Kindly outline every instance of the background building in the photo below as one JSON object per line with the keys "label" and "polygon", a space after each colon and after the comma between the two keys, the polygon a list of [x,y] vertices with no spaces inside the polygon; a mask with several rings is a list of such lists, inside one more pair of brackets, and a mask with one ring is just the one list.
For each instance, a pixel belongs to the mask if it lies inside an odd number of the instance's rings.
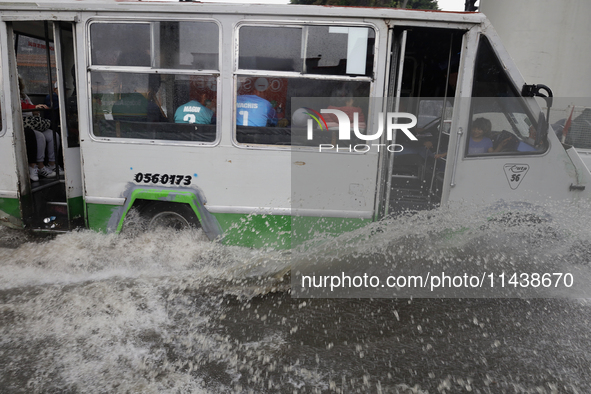
{"label": "background building", "polygon": [[488,17],[528,84],[544,84],[551,88],[555,98],[549,119],[562,138],[562,127],[569,117],[573,120],[567,128],[568,132],[564,137],[564,142],[574,145],[578,150],[587,166],[591,168],[591,0],[480,0],[478,9]]}
{"label": "background building", "polygon": [[535,84],[541,83],[551,87],[556,97],[591,97],[591,0],[480,0],[480,9],[489,19],[527,82]]}

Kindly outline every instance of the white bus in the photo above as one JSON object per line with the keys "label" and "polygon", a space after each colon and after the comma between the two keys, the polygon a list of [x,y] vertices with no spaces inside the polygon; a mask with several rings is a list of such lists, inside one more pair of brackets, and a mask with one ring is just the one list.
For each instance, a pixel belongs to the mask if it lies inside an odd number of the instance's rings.
{"label": "white bus", "polygon": [[[552,95],[544,86],[526,85],[484,14],[384,9],[305,6],[135,2],[20,2],[0,4],[1,129],[0,134],[0,221],[11,227],[62,231],[82,226],[101,232],[120,232],[132,208],[155,224],[163,222],[179,227],[200,225],[209,238],[235,245],[289,247],[295,222],[303,239],[314,237],[318,231],[334,233],[350,230],[401,211],[427,209],[456,202],[491,204],[497,201],[589,201],[590,174],[573,148],[562,144],[547,125],[545,107],[552,102],[533,97]],[[27,156],[27,141],[23,118],[34,112],[51,119],[55,139],[61,141],[57,160],[64,168],[53,178],[31,179],[29,167],[37,161]],[[356,127],[350,140],[342,140],[340,124],[330,120],[330,106],[347,114],[358,112],[351,119]],[[21,92],[39,105],[49,98],[55,85],[58,93],[47,109],[22,109]],[[410,138],[400,127],[391,126],[406,116],[417,121]],[[382,125],[384,132],[379,139],[370,139]],[[25,81],[24,93],[19,91],[18,75]]]}

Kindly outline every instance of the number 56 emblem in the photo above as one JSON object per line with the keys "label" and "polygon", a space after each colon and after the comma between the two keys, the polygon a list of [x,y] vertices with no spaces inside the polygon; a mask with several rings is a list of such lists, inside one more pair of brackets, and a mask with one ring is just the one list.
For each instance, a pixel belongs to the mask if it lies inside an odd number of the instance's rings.
{"label": "number 56 emblem", "polygon": [[529,165],[525,164],[504,164],[504,171],[510,186],[514,191],[518,187],[524,178],[529,169]]}

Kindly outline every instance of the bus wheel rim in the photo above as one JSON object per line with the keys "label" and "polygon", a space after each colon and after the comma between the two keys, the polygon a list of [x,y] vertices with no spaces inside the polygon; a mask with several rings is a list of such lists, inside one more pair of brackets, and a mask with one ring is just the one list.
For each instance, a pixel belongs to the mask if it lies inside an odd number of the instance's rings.
{"label": "bus wheel rim", "polygon": [[177,230],[180,230],[188,228],[191,226],[185,217],[180,214],[176,212],[168,211],[163,211],[153,216],[149,223],[150,228],[164,227],[169,228],[173,228]]}

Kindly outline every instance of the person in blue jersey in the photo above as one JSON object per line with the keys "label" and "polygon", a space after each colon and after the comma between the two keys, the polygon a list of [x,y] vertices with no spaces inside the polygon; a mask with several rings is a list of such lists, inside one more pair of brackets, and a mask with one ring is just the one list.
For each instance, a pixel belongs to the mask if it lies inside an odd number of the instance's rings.
{"label": "person in blue jersey", "polygon": [[255,89],[253,95],[242,95],[238,96],[236,105],[237,109],[237,125],[242,126],[253,126],[257,127],[276,126],[278,121],[276,112],[269,101],[259,96],[260,92]]}
{"label": "person in blue jersey", "polygon": [[174,119],[175,123],[205,124],[210,124],[214,123],[214,112],[210,109],[205,106],[198,101],[194,99],[178,107],[175,112]]}

